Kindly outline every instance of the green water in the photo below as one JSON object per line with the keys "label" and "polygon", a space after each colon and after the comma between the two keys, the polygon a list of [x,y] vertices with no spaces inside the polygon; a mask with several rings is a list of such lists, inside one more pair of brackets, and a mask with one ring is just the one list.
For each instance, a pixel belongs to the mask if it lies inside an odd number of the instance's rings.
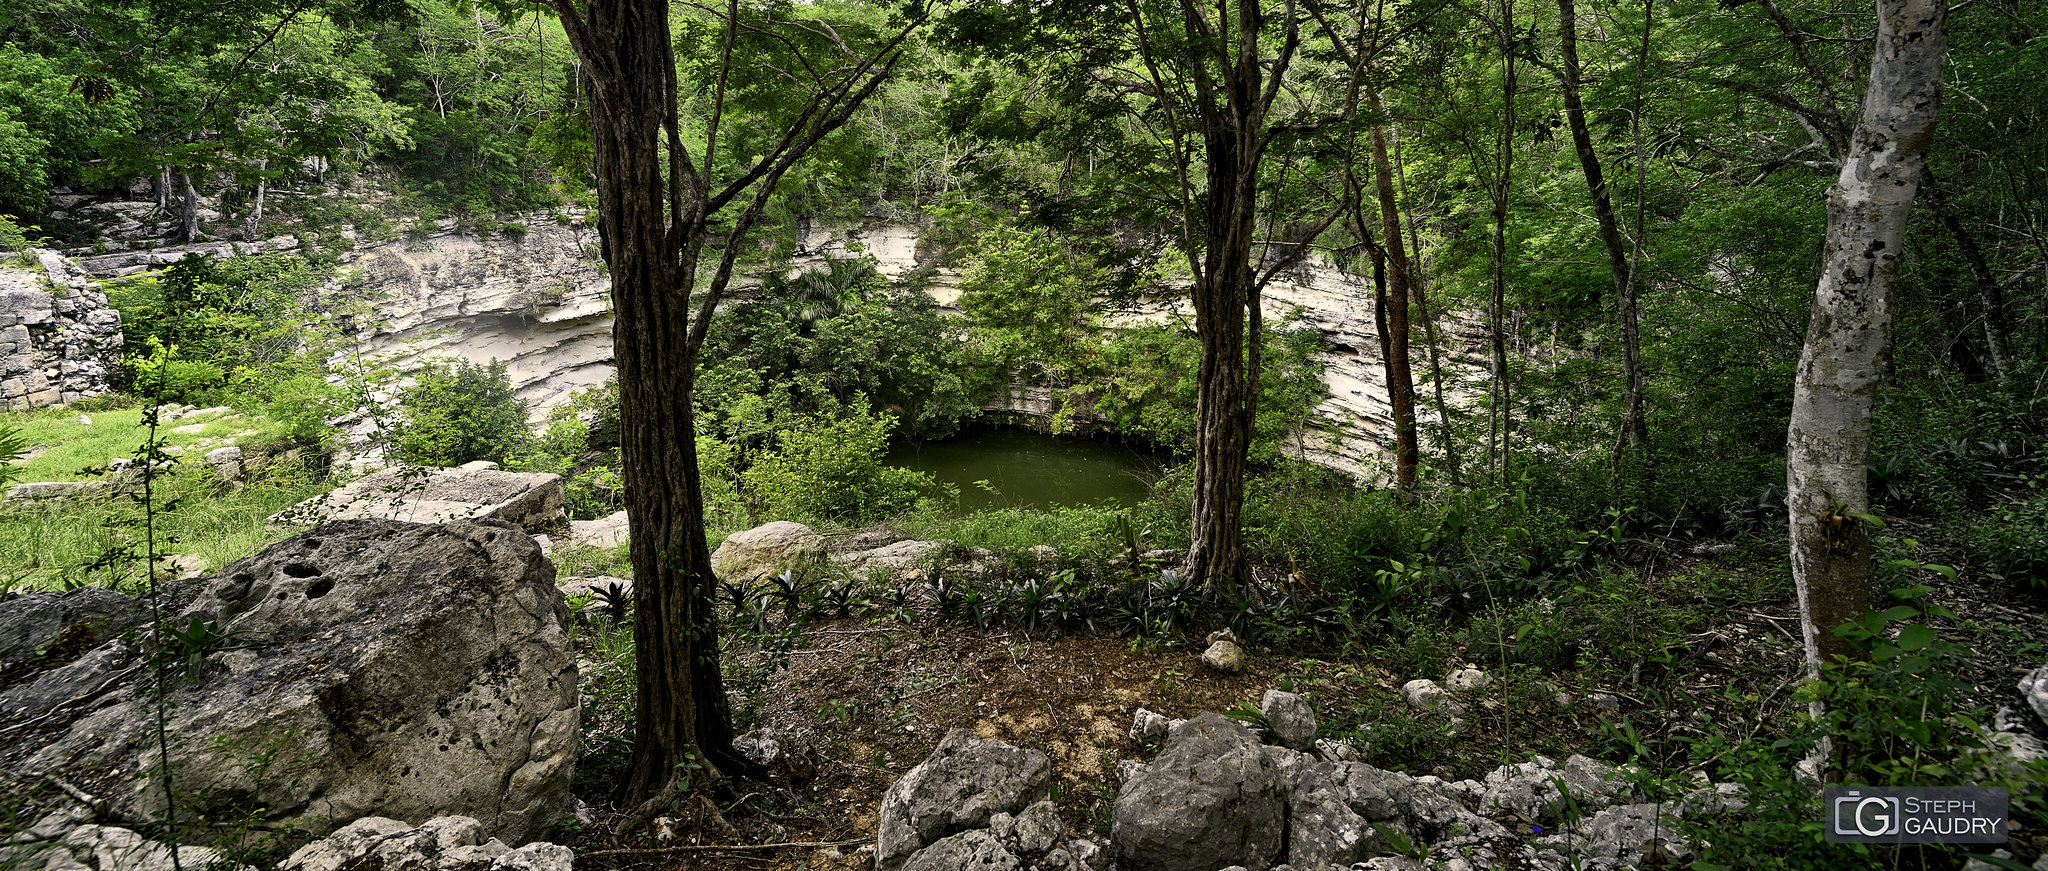
{"label": "green water", "polygon": [[[886,455],[886,463],[928,473],[960,489],[960,510],[968,512],[987,508],[1098,504],[1107,501],[1120,506],[1133,506],[1148,496],[1150,483],[1158,476],[1158,459],[1110,442],[1077,438],[1058,438],[1023,429],[991,428],[968,431],[955,439],[918,445],[898,444]],[[994,493],[976,483],[980,480],[993,486]]]}

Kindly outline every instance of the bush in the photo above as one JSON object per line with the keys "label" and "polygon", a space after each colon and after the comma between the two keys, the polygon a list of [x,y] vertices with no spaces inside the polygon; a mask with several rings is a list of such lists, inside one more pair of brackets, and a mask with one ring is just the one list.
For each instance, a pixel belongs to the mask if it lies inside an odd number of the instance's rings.
{"label": "bush", "polygon": [[920,497],[938,487],[933,477],[925,474],[882,464],[894,418],[871,413],[862,402],[837,419],[805,419],[779,436],[774,449],[755,458],[750,466],[737,477],[740,489],[755,519],[801,519],[863,523],[902,513],[915,505]]}
{"label": "bush", "polygon": [[405,416],[392,435],[398,458],[404,463],[431,466],[454,466],[481,460],[509,464],[525,454],[533,438],[527,428],[525,404],[514,394],[504,362],[495,360],[484,366],[461,361],[453,366],[434,364],[416,373],[417,384],[404,392],[399,402]]}
{"label": "bush", "polygon": [[178,345],[166,345],[154,337],[148,340],[147,353],[140,355],[130,354],[122,360],[123,371],[134,392],[155,397],[157,401],[170,403],[191,402],[222,386],[227,378],[220,367],[208,362],[181,358]]}

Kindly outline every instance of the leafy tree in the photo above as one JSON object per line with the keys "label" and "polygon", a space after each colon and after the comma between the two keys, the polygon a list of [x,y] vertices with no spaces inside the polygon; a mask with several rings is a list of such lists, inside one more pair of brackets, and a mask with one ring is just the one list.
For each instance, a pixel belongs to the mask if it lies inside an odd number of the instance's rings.
{"label": "leafy tree", "polygon": [[[551,0],[586,75],[605,260],[612,276],[623,463],[636,587],[638,685],[634,750],[620,783],[619,797],[633,808],[620,827],[637,827],[667,805],[692,758],[716,774],[750,767],[736,750],[718,655],[701,474],[696,453],[692,396],[697,359],[749,233],[759,222],[778,183],[821,141],[845,124],[903,58],[908,38],[925,14],[915,6],[900,27],[870,20],[841,21],[830,28],[798,17],[830,10],[745,7],[733,0],[722,11],[672,20],[667,0]],[[714,236],[725,239],[725,249],[700,276],[700,265]],[[693,89],[686,104],[678,80],[689,80]],[[677,40],[687,47],[678,66]]]}
{"label": "leafy tree", "polygon": [[855,524],[871,522],[902,513],[937,485],[930,475],[882,464],[893,423],[889,416],[873,413],[862,402],[834,419],[805,418],[780,432],[772,449],[754,456],[750,465],[737,477],[741,492],[756,519],[816,519]]}
{"label": "leafy tree", "polygon": [[483,365],[460,361],[452,365],[436,364],[415,373],[416,384],[400,396],[403,418],[392,435],[398,459],[408,464],[447,467],[481,460],[509,464],[525,454],[533,440],[527,425],[527,410],[510,383],[505,362],[495,360]]}

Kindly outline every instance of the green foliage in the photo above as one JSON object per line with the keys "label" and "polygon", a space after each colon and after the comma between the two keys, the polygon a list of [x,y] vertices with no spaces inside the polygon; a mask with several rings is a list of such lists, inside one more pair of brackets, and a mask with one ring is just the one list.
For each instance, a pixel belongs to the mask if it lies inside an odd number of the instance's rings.
{"label": "green foliage", "polygon": [[838,261],[788,277],[770,276],[759,299],[740,302],[717,313],[704,349],[695,392],[700,430],[743,445],[763,445],[778,431],[804,417],[832,417],[860,402],[898,417],[899,432],[913,438],[944,437],[977,412],[952,361],[958,350],[956,327],[939,314],[935,301],[918,290],[886,284],[869,261]]}
{"label": "green foliage", "polygon": [[1098,329],[1092,303],[1105,282],[1103,272],[1046,232],[1029,232],[1003,222],[974,238],[962,272],[958,306],[968,321],[967,356],[978,374],[972,386],[975,395],[985,395],[1011,383],[1066,384],[1089,365],[1098,351],[1091,339]]}
{"label": "green foliage", "polygon": [[28,232],[37,229],[33,226],[25,228],[18,223],[12,215],[0,214],[0,250],[22,251],[33,244],[33,240],[28,236]]}
{"label": "green foliage", "polygon": [[778,435],[773,448],[752,457],[750,465],[737,476],[738,486],[754,518],[760,519],[813,519],[859,524],[903,513],[937,486],[930,476],[881,463],[894,422],[890,417],[869,412],[863,404],[858,404],[836,419],[805,419]]}
{"label": "green foliage", "polygon": [[510,384],[505,363],[496,360],[482,365],[465,362],[432,365],[415,373],[416,385],[404,392],[399,401],[405,417],[392,435],[397,457],[404,463],[427,466],[454,466],[481,460],[504,464],[514,461],[525,453],[532,437],[527,428],[527,409]]}
{"label": "green foliage", "polygon": [[20,478],[22,470],[17,464],[29,452],[29,444],[18,426],[10,424],[0,424],[0,486],[6,485]]}
{"label": "green foliage", "polygon": [[138,390],[147,390],[166,402],[175,403],[203,400],[209,393],[225,384],[226,376],[220,367],[203,360],[183,359],[179,346],[163,344],[158,338],[150,337],[147,353],[123,357],[123,371],[128,383]]}

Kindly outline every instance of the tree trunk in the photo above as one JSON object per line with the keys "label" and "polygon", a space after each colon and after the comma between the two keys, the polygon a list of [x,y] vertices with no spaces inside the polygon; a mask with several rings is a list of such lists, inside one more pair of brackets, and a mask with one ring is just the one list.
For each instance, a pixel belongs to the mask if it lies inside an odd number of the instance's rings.
{"label": "tree trunk", "polygon": [[1980,322],[1990,368],[2001,383],[2009,377],[2008,333],[2003,289],[1999,285],[1981,248],[1960,221],[1933,180],[1930,172],[1926,200],[1942,225],[1957,245],[1971,276],[1976,291],[1975,301],[1981,315]]}
{"label": "tree trunk", "polygon": [[182,193],[182,214],[180,227],[170,240],[171,244],[185,244],[196,240],[198,233],[198,219],[197,214],[198,194],[189,172],[179,173],[178,179]]}
{"label": "tree trunk", "polygon": [[258,174],[251,212],[244,231],[244,240],[250,242],[257,242],[267,191],[267,166],[270,160],[266,158],[257,161]]}
{"label": "tree trunk", "polygon": [[1861,117],[1835,185],[1828,192],[1828,223],[1824,262],[1794,388],[1794,403],[1788,435],[1788,494],[1792,564],[1800,605],[1807,671],[1816,677],[1831,658],[1860,656],[1858,649],[1833,631],[1870,608],[1872,568],[1867,524],[1858,517],[1869,511],[1866,476],[1874,396],[1889,364],[1891,305],[1908,214],[1919,182],[1939,100],[1946,25],[1946,0],[1878,0],[1879,29]]}
{"label": "tree trunk", "polygon": [[[1431,370],[1431,380],[1439,422],[1439,434],[1447,476],[1453,485],[1462,485],[1462,476],[1449,413],[1443,387],[1442,345],[1428,299],[1421,264],[1423,249],[1412,213],[1406,223],[1412,256],[1410,263],[1414,267],[1409,274],[1412,291],[1422,319]],[[1401,143],[1398,125],[1394,131],[1394,157],[1396,177],[1401,189],[1402,197],[1406,201],[1405,172],[1401,157]]]}
{"label": "tree trunk", "polygon": [[1240,519],[1250,434],[1248,411],[1252,384],[1247,376],[1245,356],[1246,308],[1255,283],[1250,262],[1256,213],[1257,149],[1247,140],[1259,134],[1257,125],[1245,131],[1226,124],[1212,124],[1204,133],[1209,197],[1203,203],[1204,244],[1202,271],[1195,285],[1193,303],[1202,351],[1197,374],[1197,416],[1194,451],[1192,533],[1189,561],[1192,578],[1209,590],[1231,589],[1246,576]]}
{"label": "tree trunk", "polygon": [[[1387,368],[1389,397],[1396,433],[1395,488],[1407,494],[1414,490],[1419,455],[1414,406],[1414,386],[1409,349],[1410,324],[1409,309],[1411,297],[1410,266],[1405,250],[1399,212],[1392,180],[1392,171],[1382,127],[1376,124],[1370,129],[1370,140],[1376,167],[1376,182],[1381,220],[1381,234],[1384,240],[1391,281],[1385,304]],[[1377,92],[1371,94],[1370,103],[1375,114],[1385,113]]]}
{"label": "tree trunk", "polygon": [[1511,450],[1511,394],[1507,368],[1505,333],[1506,307],[1506,233],[1512,174],[1517,91],[1516,58],[1512,45],[1515,31],[1513,0],[1501,0],[1502,21],[1497,35],[1503,57],[1503,118],[1497,137],[1498,173],[1492,190],[1494,227],[1490,257],[1491,290],[1489,328],[1492,357],[1492,393],[1490,405],[1489,457],[1494,463],[1496,483],[1504,483],[1509,473]]}
{"label": "tree trunk", "polygon": [[1623,450],[1640,448],[1648,436],[1643,414],[1643,378],[1634,290],[1634,268],[1619,230],[1602,165],[1590,137],[1580,93],[1582,71],[1577,51],[1575,0],[1557,0],[1560,16],[1559,28],[1563,68],[1560,78],[1571,137],[1592,199],[1600,239],[1604,248],[1616,296],[1622,339],[1625,376],[1624,409],[1615,454],[1618,459]]}
{"label": "tree trunk", "polygon": [[637,676],[634,751],[619,782],[618,799],[626,808],[667,797],[693,760],[711,775],[745,765],[733,750],[729,708],[720,670],[710,554],[706,541],[692,409],[694,362],[688,341],[694,270],[703,242],[700,208],[684,209],[664,172],[663,130],[674,121],[676,89],[667,0],[589,0],[561,13],[578,17],[576,48],[587,66],[601,233],[612,284],[615,359],[618,370],[623,481],[636,590],[634,638]]}

